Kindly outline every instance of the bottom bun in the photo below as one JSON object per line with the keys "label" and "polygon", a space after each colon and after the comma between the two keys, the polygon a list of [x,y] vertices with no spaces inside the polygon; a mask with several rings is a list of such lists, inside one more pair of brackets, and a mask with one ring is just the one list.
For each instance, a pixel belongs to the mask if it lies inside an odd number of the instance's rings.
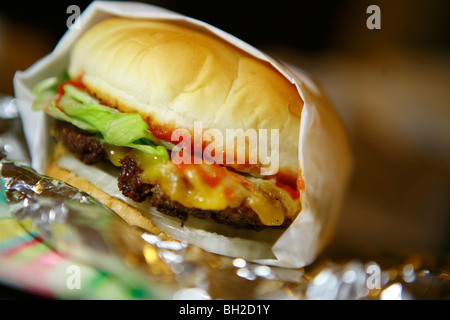
{"label": "bottom bun", "polygon": [[258,260],[276,259],[272,251],[272,246],[285,230],[284,228],[267,228],[260,231],[237,229],[218,223],[211,219],[201,219],[193,216],[189,217],[183,226],[178,218],[171,217],[163,214],[146,202],[138,203],[122,195],[117,186],[117,179],[118,173],[117,168],[104,165],[86,165],[72,156],[63,156],[49,166],[47,175],[66,182],[81,190],[86,192],[110,208],[129,224],[141,228],[165,239],[176,240],[195,245],[207,251],[223,255],[242,258],[253,261]]}
{"label": "bottom bun", "polygon": [[132,207],[124,202],[109,195],[88,181],[54,163],[47,169],[47,175],[51,177],[65,182],[77,188],[78,189],[87,193],[99,201],[112,210],[128,223],[133,226],[139,227],[157,235],[167,236],[160,231],[150,220],[140,213],[138,209]]}

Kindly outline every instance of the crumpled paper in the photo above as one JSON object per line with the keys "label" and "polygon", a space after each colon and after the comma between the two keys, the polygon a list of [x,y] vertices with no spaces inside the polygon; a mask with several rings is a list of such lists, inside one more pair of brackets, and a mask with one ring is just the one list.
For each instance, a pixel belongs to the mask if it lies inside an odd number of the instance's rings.
{"label": "crumpled paper", "polygon": [[331,239],[340,208],[351,173],[352,161],[349,144],[345,129],[336,112],[320,88],[303,72],[294,68],[288,68],[250,45],[221,30],[203,22],[157,7],[140,3],[120,2],[94,1],[79,18],[81,28],[69,30],[60,41],[53,52],[39,61],[24,72],[17,72],[14,78],[14,86],[32,159],[32,167],[39,172],[45,172],[50,144],[46,114],[31,111],[32,98],[31,89],[39,80],[62,73],[67,67],[70,49],[75,41],[91,26],[109,17],[118,16],[137,18],[171,20],[181,21],[208,33],[212,33],[253,56],[269,63],[296,86],[304,103],[301,115],[300,139],[298,152],[302,178],[305,183],[305,189],[300,191],[302,209],[298,216],[274,244],[272,250],[276,259],[264,260],[259,263],[287,267],[302,267],[311,263]]}

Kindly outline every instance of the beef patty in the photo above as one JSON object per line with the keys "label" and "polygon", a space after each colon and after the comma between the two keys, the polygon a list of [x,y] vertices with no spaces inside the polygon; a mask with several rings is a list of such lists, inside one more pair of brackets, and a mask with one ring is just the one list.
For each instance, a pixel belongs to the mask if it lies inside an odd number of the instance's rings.
{"label": "beef patty", "polygon": [[[196,208],[188,208],[175,201],[172,201],[161,189],[158,185],[153,185],[143,182],[140,176],[142,170],[134,159],[129,157],[119,160],[122,165],[118,178],[118,187],[125,196],[137,202],[148,201],[163,214],[180,218],[182,227],[190,215],[200,218],[207,219],[211,218],[217,222],[223,224],[236,228],[259,230],[265,227],[261,222],[257,214],[251,209],[244,206],[222,210],[204,210]],[[95,134],[88,131],[82,130],[71,124],[61,121],[57,121],[55,128],[55,137],[76,157],[84,163],[89,165],[108,160],[108,155],[103,143],[95,138]]]}

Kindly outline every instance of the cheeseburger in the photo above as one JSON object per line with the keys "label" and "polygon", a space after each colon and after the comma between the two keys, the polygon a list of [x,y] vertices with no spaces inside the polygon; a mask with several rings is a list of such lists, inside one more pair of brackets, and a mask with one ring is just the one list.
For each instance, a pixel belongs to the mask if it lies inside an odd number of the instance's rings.
{"label": "cheeseburger", "polygon": [[[93,195],[131,224],[162,236],[189,242],[214,252],[251,259],[272,259],[271,246],[298,215],[302,207],[300,193],[304,187],[298,164],[300,120],[303,102],[295,86],[269,64],[256,58],[215,36],[179,23],[121,18],[111,18],[97,24],[82,35],[71,50],[69,64],[65,75],[42,80],[34,88],[34,110],[46,111],[52,119],[51,132],[56,142],[47,174],[67,182]],[[276,170],[264,171],[271,164],[254,149],[261,145],[251,142],[269,138],[263,132],[275,132],[278,140],[269,142],[270,160],[277,161]],[[204,154],[213,141],[217,148],[207,154],[223,161],[212,161]],[[227,135],[230,131],[247,133],[239,145],[236,136]],[[207,140],[202,132],[212,129],[219,134]],[[193,124],[201,122],[201,133]]]}

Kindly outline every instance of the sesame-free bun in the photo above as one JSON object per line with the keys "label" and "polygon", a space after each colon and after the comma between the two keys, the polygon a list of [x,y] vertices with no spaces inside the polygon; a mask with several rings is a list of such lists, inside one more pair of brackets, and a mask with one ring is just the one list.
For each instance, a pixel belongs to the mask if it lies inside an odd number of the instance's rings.
{"label": "sesame-free bun", "polygon": [[152,126],[174,129],[183,128],[193,132],[194,121],[202,121],[203,129],[213,128],[221,131],[225,139],[227,129],[268,129],[268,141],[270,142],[270,129],[279,129],[279,170],[293,177],[297,176],[300,117],[303,103],[295,86],[270,65],[251,56],[239,49],[211,34],[188,28],[178,23],[120,18],[112,18],[99,23],[82,35],[72,50],[69,69],[69,73],[72,78],[82,77],[83,82],[89,90],[102,100],[124,112],[137,112]]}

